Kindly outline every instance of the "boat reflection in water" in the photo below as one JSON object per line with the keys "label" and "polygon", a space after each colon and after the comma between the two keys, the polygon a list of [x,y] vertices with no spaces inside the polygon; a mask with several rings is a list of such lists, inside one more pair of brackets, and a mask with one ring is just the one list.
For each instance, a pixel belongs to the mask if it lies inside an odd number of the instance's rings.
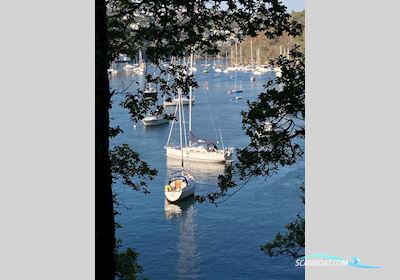
{"label": "boat reflection in water", "polygon": [[[218,163],[196,162],[189,162],[185,160],[185,166],[187,166],[190,171],[190,174],[196,179],[196,183],[203,184],[211,184],[215,185],[217,181],[219,175],[223,175],[225,170],[225,164]],[[181,160],[172,158],[167,158],[167,170],[169,174],[175,171],[181,167]]]}
{"label": "boat reflection in water", "polygon": [[171,219],[175,217],[180,217],[185,213],[186,213],[191,206],[193,209],[193,205],[195,201],[194,196],[191,196],[187,198],[173,203],[172,203],[165,199],[165,203],[164,208],[165,212],[165,216],[167,220]]}
{"label": "boat reflection in water", "polygon": [[178,257],[176,267],[177,265],[177,271],[179,275],[178,279],[184,279],[188,278],[197,279],[198,269],[197,261],[199,258],[199,253],[197,249],[196,238],[195,234],[196,230],[195,215],[196,217],[195,198],[192,196],[185,199],[172,203],[165,199],[165,216],[167,220],[174,219],[174,218],[179,220],[179,240],[177,244]]}
{"label": "boat reflection in water", "polygon": [[[178,275],[177,279],[198,279],[199,269],[198,263],[200,262],[201,258],[196,242],[196,216],[197,208],[195,202],[195,198],[192,196],[172,203],[165,199],[165,216],[167,220],[175,219],[179,224],[179,238],[177,246],[178,253],[177,268]],[[188,169],[190,173],[196,180],[196,194],[204,194],[208,193],[216,188],[218,176],[225,173],[225,164],[217,163],[195,162],[189,162],[185,160],[184,164]],[[180,168],[182,163],[180,159],[167,158],[166,166],[168,174],[175,172]]]}

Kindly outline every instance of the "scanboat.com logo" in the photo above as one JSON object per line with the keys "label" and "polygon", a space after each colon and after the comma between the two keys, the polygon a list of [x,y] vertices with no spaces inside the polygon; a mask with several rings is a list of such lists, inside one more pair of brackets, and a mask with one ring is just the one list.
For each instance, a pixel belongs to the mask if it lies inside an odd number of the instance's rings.
{"label": "scanboat.com logo", "polygon": [[352,257],[352,258],[353,259],[349,260],[339,257],[326,254],[311,254],[313,255],[309,255],[296,259],[296,263],[295,266],[301,266],[299,267],[306,266],[351,266],[359,268],[383,268],[379,266],[374,266],[368,265],[361,263],[360,259],[356,257]]}

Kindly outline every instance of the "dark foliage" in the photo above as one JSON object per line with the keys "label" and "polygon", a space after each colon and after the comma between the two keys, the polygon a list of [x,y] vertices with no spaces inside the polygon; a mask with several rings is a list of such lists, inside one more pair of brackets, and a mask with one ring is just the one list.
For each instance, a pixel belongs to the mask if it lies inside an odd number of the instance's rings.
{"label": "dark foliage", "polygon": [[[301,215],[297,215],[296,219],[292,222],[286,225],[285,227],[287,231],[285,234],[278,233],[272,241],[265,244],[261,246],[261,250],[270,256],[275,256],[286,255],[290,256],[294,258],[298,258],[304,256],[305,240],[305,219]],[[304,193],[305,189],[304,185],[300,188],[301,194],[302,192],[301,198],[303,205],[305,202],[305,197]]]}
{"label": "dark foliage", "polygon": [[111,170],[114,184],[118,179],[125,185],[136,191],[140,191],[144,193],[149,193],[147,181],[152,180],[157,175],[157,171],[155,169],[151,169],[147,163],[141,160],[139,154],[134,151],[126,144],[122,144],[121,146],[117,146],[110,150]]}
{"label": "dark foliage", "polygon": [[123,252],[118,249],[121,247],[121,242],[122,241],[118,240],[115,249],[114,255],[115,267],[115,272],[116,270],[115,276],[120,280],[136,280],[138,275],[142,273],[143,271],[142,267],[138,263],[138,259],[139,255],[134,249],[130,248],[125,249]]}
{"label": "dark foliage", "polygon": [[270,256],[288,255],[294,258],[296,258],[304,256],[305,238],[305,221],[303,216],[302,218],[299,214],[296,219],[292,222],[286,225],[287,233],[285,234],[277,233],[273,241],[267,243],[261,246],[261,250]]}

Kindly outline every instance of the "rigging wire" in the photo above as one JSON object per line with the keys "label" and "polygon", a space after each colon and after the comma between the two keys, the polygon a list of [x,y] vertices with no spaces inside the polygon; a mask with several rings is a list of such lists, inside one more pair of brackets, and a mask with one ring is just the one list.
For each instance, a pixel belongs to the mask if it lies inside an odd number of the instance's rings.
{"label": "rigging wire", "polygon": [[213,116],[213,113],[211,107],[209,103],[208,93],[204,88],[203,86],[202,91],[203,89],[203,93],[205,93],[207,106],[208,108],[211,119],[211,120],[213,127],[216,138],[217,140],[218,138],[217,131],[215,123]]}

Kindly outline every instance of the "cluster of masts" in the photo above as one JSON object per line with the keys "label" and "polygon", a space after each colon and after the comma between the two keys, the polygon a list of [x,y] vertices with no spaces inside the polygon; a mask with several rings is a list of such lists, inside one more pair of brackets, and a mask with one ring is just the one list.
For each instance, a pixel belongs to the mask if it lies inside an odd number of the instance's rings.
{"label": "cluster of masts", "polygon": [[[194,136],[192,129],[192,107],[194,99],[192,87],[189,87],[189,92],[184,94],[181,89],[178,89],[177,96],[173,99],[168,101],[164,99],[164,108],[167,106],[175,106],[173,117],[170,128],[166,145],[165,144],[166,156],[169,159],[173,159],[181,161],[181,168],[171,175],[164,188],[165,197],[170,202],[178,201],[193,195],[196,183],[194,178],[191,174],[189,168],[190,162],[221,163],[223,164],[231,160],[234,149],[233,147],[224,147],[221,132],[220,134],[222,147],[218,147],[216,143],[212,141],[208,141],[200,139]],[[160,124],[164,122],[168,122],[166,112],[163,111],[156,114],[150,115],[143,119],[144,125]],[[179,144],[173,144],[171,140],[174,126],[178,125],[179,131]],[[189,72],[189,76],[193,74],[194,64],[194,55],[190,54]],[[186,65],[187,61],[185,58],[180,61],[173,59],[172,63],[182,63]],[[185,113],[184,106],[189,106],[186,118]],[[207,66],[206,59],[204,65]],[[184,121],[188,118],[188,122]]]}
{"label": "cluster of masts", "polygon": [[[216,143],[207,141],[194,137],[192,129],[192,105],[194,104],[195,98],[192,93],[192,87],[189,87],[189,92],[183,92],[179,89],[175,97],[168,99],[164,99],[164,103],[160,110],[145,117],[142,121],[145,126],[153,126],[171,122],[168,138],[165,147],[167,158],[179,160],[181,163],[181,168],[168,179],[164,189],[166,199],[170,202],[174,202],[185,198],[194,194],[195,182],[194,177],[190,174],[189,167],[189,162],[221,163],[225,163],[231,161],[234,149],[233,147],[224,147],[221,132],[220,134],[222,147],[218,147]],[[214,64],[209,63],[206,55],[202,64],[203,74],[208,74],[208,68],[213,68],[216,74],[221,72],[225,73],[234,72],[235,80],[235,88],[231,89],[228,93],[238,93],[243,91],[240,85],[239,89],[236,84],[236,72],[241,71],[250,71],[255,75],[265,72],[274,71],[277,77],[280,75],[280,69],[261,64],[260,60],[260,50],[257,49],[254,62],[253,57],[252,41],[251,44],[251,59],[249,65],[243,65],[241,47],[235,46],[235,57],[232,48],[229,61],[227,51],[225,53],[225,67],[223,67],[220,56],[214,57]],[[184,73],[192,75],[197,70],[194,53],[191,53],[190,59],[183,57],[179,59],[173,58],[166,62],[160,62],[160,67],[171,67],[171,65],[185,65],[189,69],[189,73]],[[138,62],[134,65],[125,55],[120,55],[118,62],[124,63],[123,69],[126,71],[132,71],[138,73],[146,73],[146,66],[140,52]],[[147,83],[143,91],[143,96],[151,98],[157,95],[157,91],[151,84]],[[173,144],[171,138],[173,131],[174,125],[179,125],[179,145]],[[172,122],[166,111],[167,106],[174,106],[174,112]],[[185,115],[184,106],[189,106],[188,115],[188,122],[185,121]],[[287,51],[281,49],[280,54],[289,55]],[[110,74],[117,70],[112,67],[109,70]],[[235,98],[240,99],[240,95]]]}
{"label": "cluster of masts", "polygon": [[123,70],[132,74],[143,74],[145,71],[145,63],[142,56],[142,52],[139,50],[138,58],[135,64],[131,58],[130,58],[125,54],[120,54],[116,60],[111,63],[111,67],[107,70],[109,74],[114,75],[116,75],[119,71],[117,67],[116,63],[122,63],[124,64],[122,68]]}
{"label": "cluster of masts", "polygon": [[[225,50],[225,58],[223,59],[219,54],[213,57],[213,64],[210,63],[207,55],[204,55],[204,64],[200,65],[205,67],[203,69],[203,74],[209,74],[209,66],[213,69],[215,73],[227,73],[236,71],[243,72],[251,72],[253,75],[250,80],[254,81],[255,79],[254,75],[260,75],[263,73],[274,72],[279,76],[281,71],[280,71],[279,67],[275,67],[261,62],[261,53],[259,48],[256,49],[254,54],[252,40],[250,40],[250,61],[245,64],[243,60],[242,45],[236,44],[230,48],[229,57],[228,56],[228,49]],[[128,57],[124,54],[120,54],[118,58],[112,64],[108,71],[112,75],[117,74],[118,70],[115,62],[124,63],[123,70],[131,72],[134,74],[143,74],[145,71],[145,63],[142,56],[142,52],[139,50],[138,58],[135,63]],[[283,48],[280,45],[279,55],[290,58],[289,48]],[[183,57],[174,61],[178,65],[187,65],[189,59]],[[190,68],[191,72],[196,72],[198,68],[196,66],[196,60],[199,56],[193,56],[193,62]],[[165,67],[169,67],[169,63],[165,62],[160,65]]]}

